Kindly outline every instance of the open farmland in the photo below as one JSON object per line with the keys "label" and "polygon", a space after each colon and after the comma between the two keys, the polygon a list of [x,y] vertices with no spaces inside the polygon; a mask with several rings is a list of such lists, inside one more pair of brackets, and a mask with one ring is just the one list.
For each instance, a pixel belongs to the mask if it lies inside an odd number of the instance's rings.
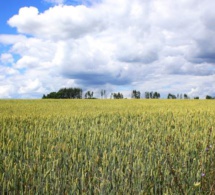
{"label": "open farmland", "polygon": [[83,100],[0,100],[0,194],[90,194],[215,194],[215,105],[214,100]]}

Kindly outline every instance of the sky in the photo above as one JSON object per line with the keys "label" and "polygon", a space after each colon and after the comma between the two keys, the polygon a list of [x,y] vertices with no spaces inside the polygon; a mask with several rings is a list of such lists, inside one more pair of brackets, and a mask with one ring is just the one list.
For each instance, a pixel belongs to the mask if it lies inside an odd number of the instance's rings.
{"label": "sky", "polygon": [[215,4],[214,0],[135,0],[15,0],[1,0],[0,5],[0,98],[41,98],[45,94],[67,87],[79,87],[86,91],[94,91],[95,96],[99,96],[101,89],[106,89],[108,96],[114,92],[121,92],[126,97],[131,97],[131,90],[139,90],[143,97],[145,91],[158,91],[162,97],[166,97],[168,93],[177,94],[186,93],[192,98],[196,96],[203,98],[207,95],[215,96],[215,14],[214,10]]}

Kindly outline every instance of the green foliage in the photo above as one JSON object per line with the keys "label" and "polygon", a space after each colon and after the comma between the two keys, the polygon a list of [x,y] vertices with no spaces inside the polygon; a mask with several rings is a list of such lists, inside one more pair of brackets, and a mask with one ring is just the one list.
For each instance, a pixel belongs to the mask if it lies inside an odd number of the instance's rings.
{"label": "green foliage", "polygon": [[140,99],[141,94],[140,91],[134,90],[132,92],[131,98],[136,99]]}
{"label": "green foliage", "polygon": [[161,100],[67,100],[0,100],[0,194],[215,194],[215,133],[214,129],[215,123],[215,106],[208,101],[183,100],[185,101]]}
{"label": "green foliage", "polygon": [[85,99],[93,99],[93,92],[87,91],[85,94]]}
{"label": "green foliage", "polygon": [[186,94],[184,94],[184,99],[189,99],[189,96]]}
{"label": "green foliage", "polygon": [[113,100],[114,99],[123,99],[123,94],[119,92],[117,93],[112,93]]}
{"label": "green foliage", "polygon": [[170,92],[167,97],[167,99],[176,99],[176,96],[174,94],[170,94]]}
{"label": "green foliage", "polygon": [[214,98],[211,96],[207,95],[206,98],[207,99],[215,99],[215,98]]}
{"label": "green foliage", "polygon": [[42,99],[81,99],[82,97],[82,89],[78,88],[63,88],[61,89],[57,92],[52,92],[46,95],[43,95]]}
{"label": "green foliage", "polygon": [[145,98],[148,99],[159,99],[160,97],[160,93],[156,92],[145,92]]}

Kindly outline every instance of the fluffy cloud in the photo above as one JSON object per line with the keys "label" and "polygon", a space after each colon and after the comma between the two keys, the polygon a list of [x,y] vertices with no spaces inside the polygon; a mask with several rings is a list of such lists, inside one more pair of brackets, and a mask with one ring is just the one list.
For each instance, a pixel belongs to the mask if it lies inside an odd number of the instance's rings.
{"label": "fluffy cloud", "polygon": [[2,62],[4,64],[9,64],[7,63],[12,64],[14,62],[13,55],[9,53],[5,53],[1,54],[0,58],[0,62]]}
{"label": "fluffy cloud", "polygon": [[22,35],[12,35],[0,34],[0,44],[9,45],[25,41],[26,39],[26,37]]}
{"label": "fluffy cloud", "polygon": [[30,34],[39,38],[49,39],[54,41],[65,40],[72,38],[79,38],[91,33],[95,33],[99,31],[102,27],[101,20],[95,10],[82,5],[76,7],[70,6],[59,5],[51,8],[45,12],[40,14],[37,8],[33,7],[25,7],[20,9],[19,14],[12,17],[8,22],[12,27],[16,27],[20,33]]}
{"label": "fluffy cloud", "polygon": [[[11,46],[8,52],[3,53],[0,58],[2,66],[9,62],[15,72],[13,76],[5,69],[6,82],[8,86],[15,86],[18,97],[37,97],[52,90],[57,90],[62,87],[79,86],[85,89],[92,89],[105,88],[111,91],[122,89],[126,91],[137,88],[143,92],[155,90],[165,94],[169,92],[174,93],[187,93],[193,96],[199,95],[203,97],[207,94],[215,95],[215,87],[214,83],[215,73],[215,53],[214,22],[215,14],[213,10],[215,3],[208,0],[204,1],[184,0],[177,1],[167,0],[160,1],[156,0],[149,1],[137,0],[130,1],[126,0],[104,0],[93,4],[92,1],[82,1],[83,5],[74,6],[70,5],[62,5],[63,1],[50,1],[53,3],[62,4],[52,7],[41,14],[36,7],[25,7],[20,9],[18,14],[8,19],[8,24],[18,30],[19,35],[0,35],[0,43]],[[5,86],[2,93],[13,95]]]}

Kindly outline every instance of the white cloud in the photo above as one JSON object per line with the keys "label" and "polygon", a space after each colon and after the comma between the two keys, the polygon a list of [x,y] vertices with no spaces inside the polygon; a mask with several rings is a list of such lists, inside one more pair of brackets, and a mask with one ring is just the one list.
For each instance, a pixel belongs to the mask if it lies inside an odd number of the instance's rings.
{"label": "white cloud", "polygon": [[7,63],[12,64],[14,61],[14,59],[12,54],[10,53],[4,53],[2,54],[1,54],[0,58],[0,62],[2,62],[4,64],[9,64]]}
{"label": "white cloud", "polygon": [[29,91],[34,91],[36,92],[41,90],[39,89],[43,87],[42,86],[39,80],[40,79],[36,79],[32,80],[30,79],[25,81],[23,86],[21,88],[20,86],[19,93],[21,94],[25,94]]}
{"label": "white cloud", "polygon": [[10,44],[9,45],[24,41],[25,39],[26,41],[26,37],[22,35],[14,35],[0,34],[0,44],[4,44],[6,45]]}
{"label": "white cloud", "polygon": [[76,7],[70,6],[66,6],[60,5],[62,6],[56,6],[51,8],[43,13],[39,14],[38,9],[34,7],[25,7],[20,9],[19,14],[12,17],[8,22],[12,27],[16,27],[20,33],[24,33],[29,34],[36,36],[40,38],[55,40],[63,40],[71,38],[76,38],[81,37],[89,33],[94,33],[99,32],[102,27],[102,20],[98,17],[100,17],[95,11],[91,9],[81,5]]}
{"label": "white cloud", "polygon": [[48,1],[59,5],[52,7],[40,14],[36,7],[25,7],[20,9],[19,13],[8,20],[8,24],[18,29],[19,35],[0,35],[0,43],[11,45],[10,50],[1,55],[1,64],[11,63],[11,68],[17,71],[13,77],[4,69],[8,78],[7,84],[15,83],[17,96],[32,96],[39,97],[39,93],[46,93],[65,87],[77,85],[86,89],[96,89],[104,87],[114,91],[122,88],[128,94],[128,89],[139,89],[143,91],[154,90],[164,93],[188,93],[192,96],[210,94],[215,95],[214,77],[215,73],[215,53],[214,22],[215,14],[212,8],[215,4],[209,0],[204,1],[184,0],[175,1],[169,0],[154,0],[150,1],[140,0],[104,0],[100,2],[82,1],[83,5],[74,6],[70,5],[63,5],[64,1]]}
{"label": "white cloud", "polygon": [[5,75],[9,76],[12,75],[17,75],[19,73],[16,69],[9,67],[5,67],[1,68],[1,70],[3,73],[7,73]]}
{"label": "white cloud", "polygon": [[10,95],[12,91],[11,88],[11,86],[7,85],[1,85],[0,92],[0,97],[3,98],[12,98],[12,96]]}

